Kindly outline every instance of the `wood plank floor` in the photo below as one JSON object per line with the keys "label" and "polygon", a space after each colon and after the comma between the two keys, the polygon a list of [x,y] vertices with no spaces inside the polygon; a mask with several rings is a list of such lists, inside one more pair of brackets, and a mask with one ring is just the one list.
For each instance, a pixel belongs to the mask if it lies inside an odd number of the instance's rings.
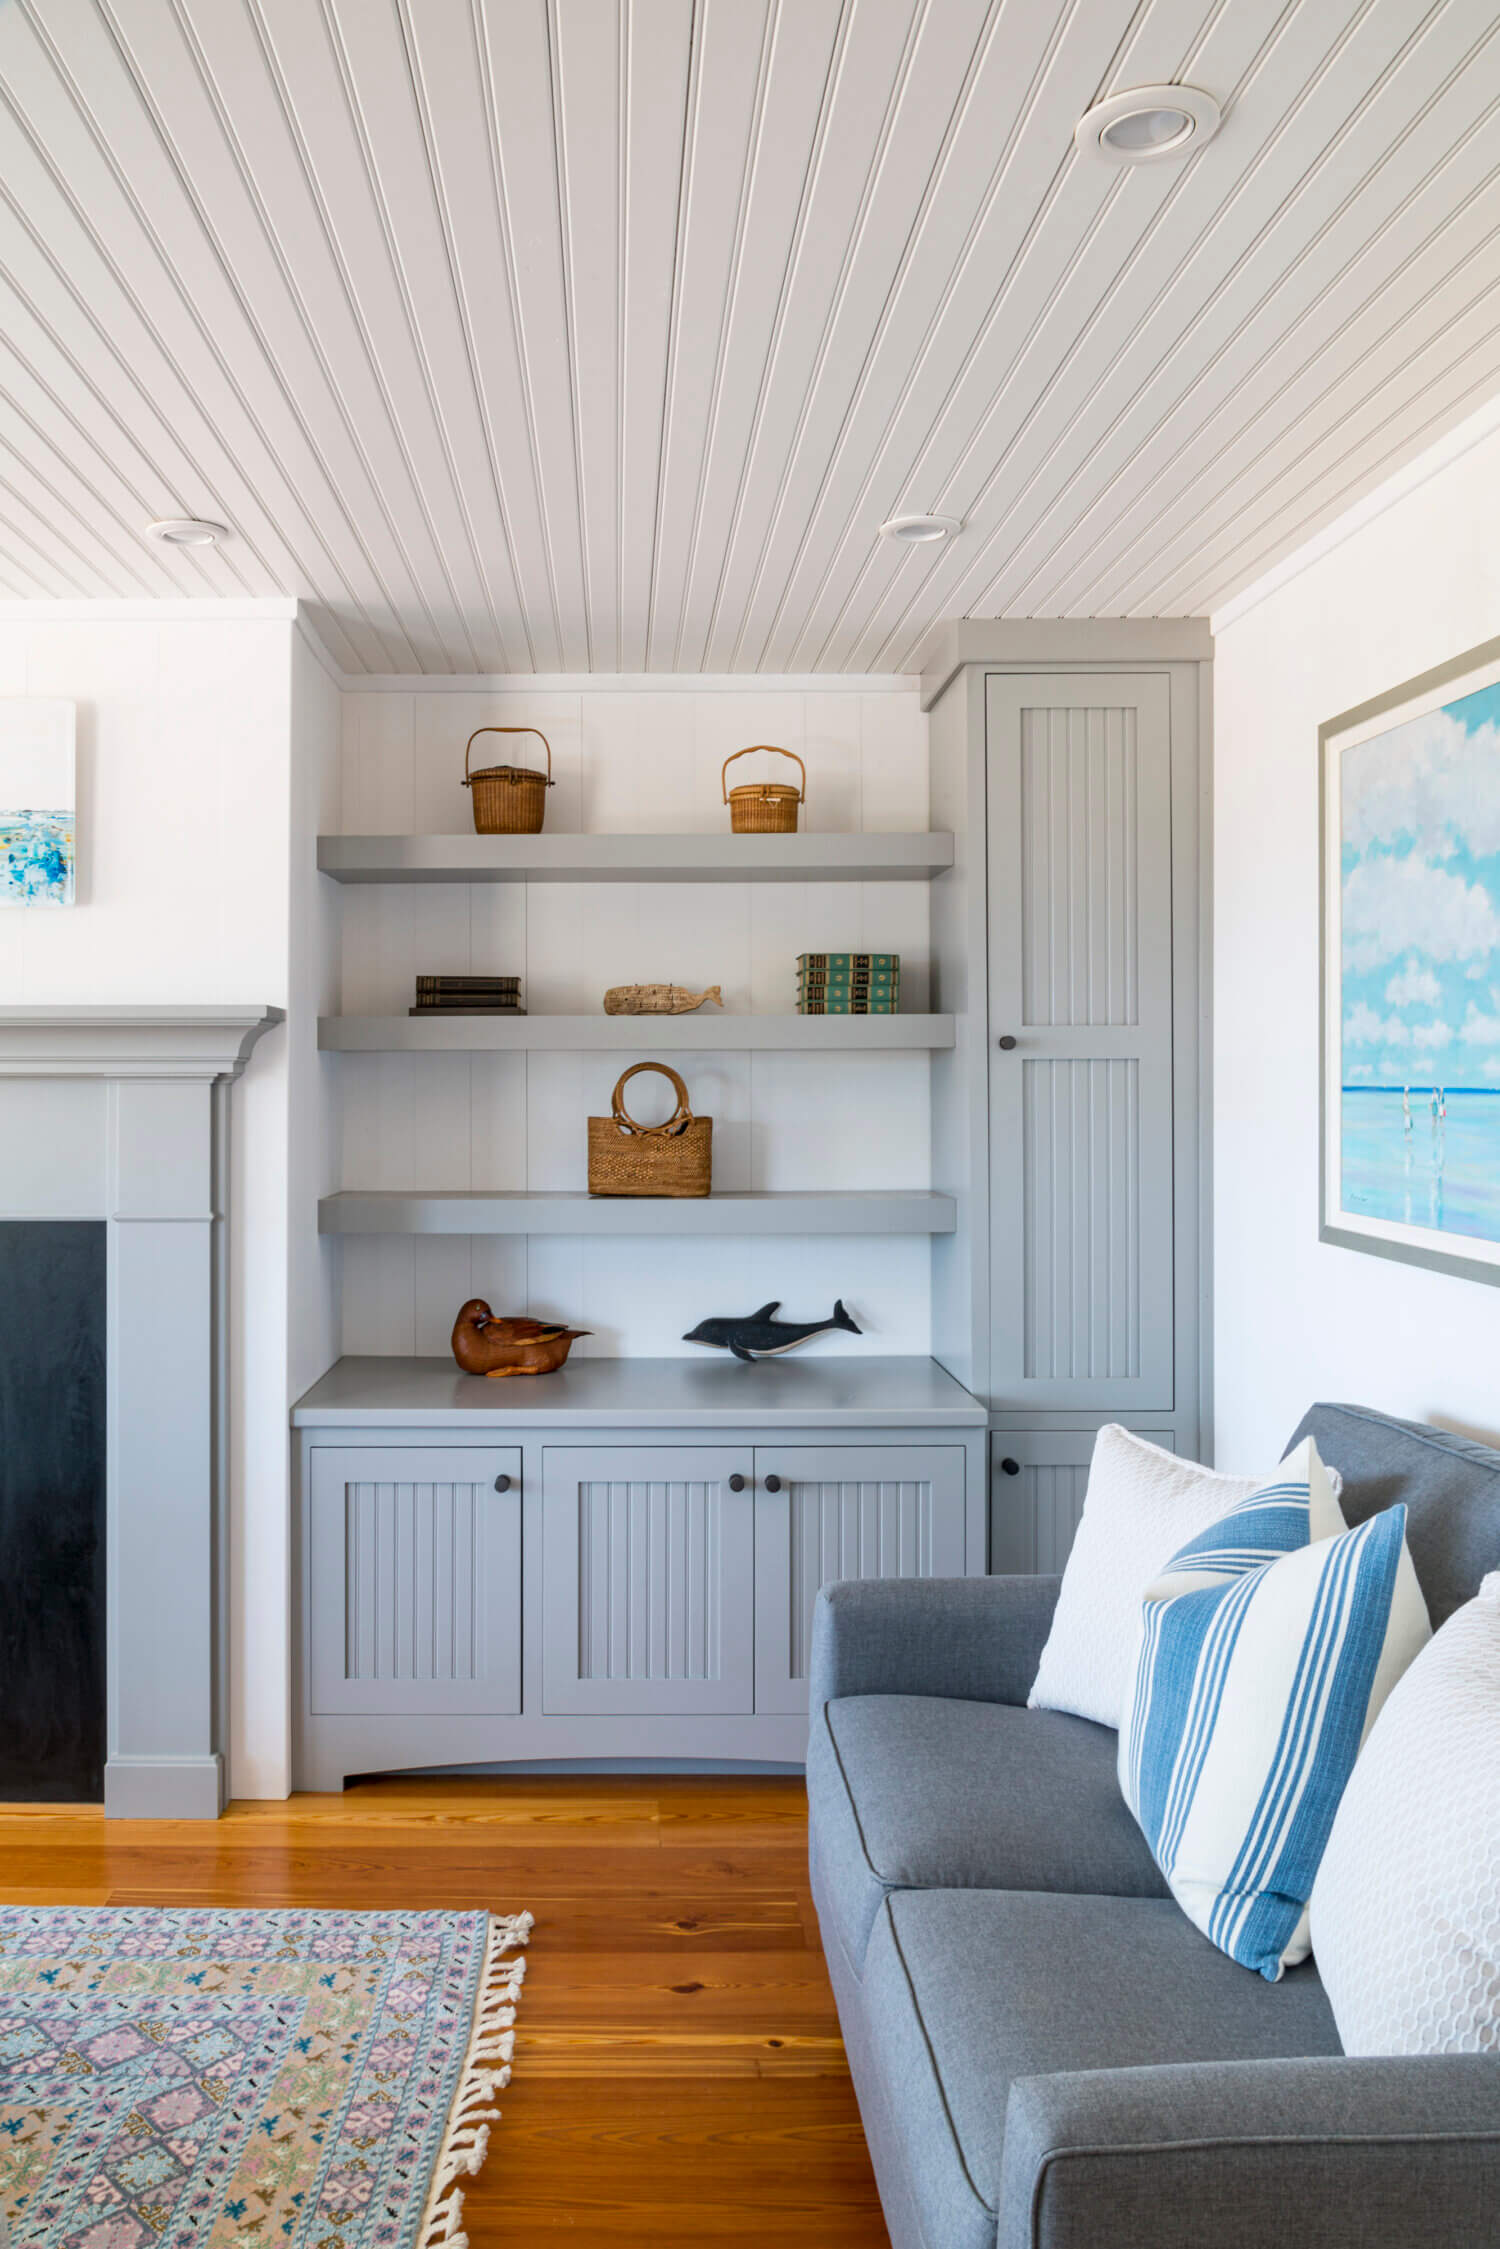
{"label": "wood plank floor", "polygon": [[533,1778],[362,1782],[339,1796],[298,1796],[286,1804],[237,1803],[219,1824],[106,1822],[96,1810],[0,1806],[0,1902],[529,1908],[537,1917],[518,2025],[514,2078],[465,2217],[473,2249],[517,2249],[562,2237],[574,2249],[776,2242],[779,2249],[888,2249],[807,1890],[805,1796],[800,1780],[773,1778]]}

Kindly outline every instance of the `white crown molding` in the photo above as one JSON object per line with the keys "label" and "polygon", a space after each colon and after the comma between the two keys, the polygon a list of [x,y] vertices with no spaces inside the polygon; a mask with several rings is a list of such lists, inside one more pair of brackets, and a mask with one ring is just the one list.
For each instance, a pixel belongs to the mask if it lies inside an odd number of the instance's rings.
{"label": "white crown molding", "polygon": [[1279,563],[1211,614],[1211,629],[1216,636],[1330,554],[1374,520],[1440,474],[1500,429],[1500,399],[1497,395]]}
{"label": "white crown molding", "polygon": [[920,676],[905,673],[787,674],[630,673],[484,674],[364,674],[342,672],[337,675],[343,691],[360,693],[540,695],[544,694],[801,693],[918,693]]}

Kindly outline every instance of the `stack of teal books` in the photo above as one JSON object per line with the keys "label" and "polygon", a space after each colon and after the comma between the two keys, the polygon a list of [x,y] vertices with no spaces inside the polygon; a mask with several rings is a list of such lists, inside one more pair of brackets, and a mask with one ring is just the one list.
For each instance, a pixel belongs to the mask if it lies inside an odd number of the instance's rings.
{"label": "stack of teal books", "polygon": [[900,1007],[900,955],[863,953],[805,953],[797,957],[799,1014],[852,1014],[897,1013]]}

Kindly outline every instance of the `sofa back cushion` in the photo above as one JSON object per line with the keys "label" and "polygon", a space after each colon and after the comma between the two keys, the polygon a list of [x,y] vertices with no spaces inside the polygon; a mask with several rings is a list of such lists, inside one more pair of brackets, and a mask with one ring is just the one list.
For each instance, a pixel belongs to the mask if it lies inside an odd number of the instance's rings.
{"label": "sofa back cushion", "polygon": [[1404,1422],[1359,1406],[1320,1402],[1310,1409],[1289,1441],[1288,1452],[1307,1436],[1314,1437],[1321,1460],[1342,1473],[1341,1509],[1351,1528],[1397,1503],[1406,1506],[1408,1545],[1434,1630],[1476,1594],[1483,1577],[1500,1567],[1500,1452],[1428,1425]]}

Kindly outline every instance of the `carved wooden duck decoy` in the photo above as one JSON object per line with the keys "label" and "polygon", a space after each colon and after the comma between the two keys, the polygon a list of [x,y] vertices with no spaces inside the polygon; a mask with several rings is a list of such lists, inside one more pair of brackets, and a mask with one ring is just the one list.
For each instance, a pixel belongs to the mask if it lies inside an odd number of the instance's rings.
{"label": "carved wooden duck decoy", "polygon": [[460,1308],[450,1343],[455,1361],[466,1374],[496,1378],[550,1373],[564,1364],[574,1340],[591,1332],[529,1317],[496,1316],[486,1301],[472,1298]]}

